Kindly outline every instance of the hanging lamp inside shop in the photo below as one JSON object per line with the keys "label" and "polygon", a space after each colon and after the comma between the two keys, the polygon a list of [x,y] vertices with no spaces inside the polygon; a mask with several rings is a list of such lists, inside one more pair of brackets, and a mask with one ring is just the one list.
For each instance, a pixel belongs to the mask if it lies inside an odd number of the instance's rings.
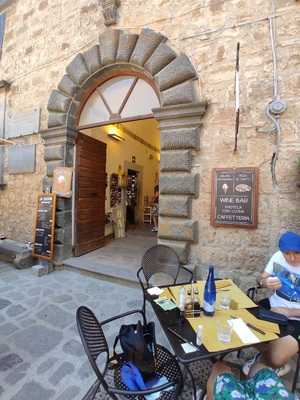
{"label": "hanging lamp inside shop", "polygon": [[109,137],[115,140],[120,141],[124,141],[124,133],[122,129],[119,125],[109,125],[108,127],[107,134]]}

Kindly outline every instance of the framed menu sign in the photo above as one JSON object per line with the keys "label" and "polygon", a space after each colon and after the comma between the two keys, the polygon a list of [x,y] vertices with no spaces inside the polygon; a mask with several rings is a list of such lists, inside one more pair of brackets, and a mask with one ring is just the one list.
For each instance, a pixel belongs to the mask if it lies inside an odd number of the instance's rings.
{"label": "framed menu sign", "polygon": [[218,168],[213,170],[212,175],[211,220],[211,224],[216,227],[228,227],[251,228],[257,228],[258,192],[258,168],[236,168],[228,169]]}
{"label": "framed menu sign", "polygon": [[54,194],[43,193],[38,196],[38,202],[36,214],[36,221],[34,235],[33,252],[33,256],[49,260],[53,258],[55,226],[56,195]]}

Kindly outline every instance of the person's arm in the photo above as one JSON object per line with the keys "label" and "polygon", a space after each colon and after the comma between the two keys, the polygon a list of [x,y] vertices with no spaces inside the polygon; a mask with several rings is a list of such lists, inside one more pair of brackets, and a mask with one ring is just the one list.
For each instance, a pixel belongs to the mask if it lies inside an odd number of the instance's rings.
{"label": "person's arm", "polygon": [[285,315],[289,318],[298,317],[300,317],[300,309],[291,308],[281,307],[275,307],[270,309],[273,311],[284,315]]}
{"label": "person's arm", "polygon": [[[272,290],[276,290],[280,288],[281,287],[281,283],[279,279],[275,277],[274,276],[274,269],[273,271],[274,265],[275,260],[276,262],[276,257],[278,257],[278,253],[275,253],[270,259],[267,264],[264,271],[261,275],[258,281],[259,285],[264,288],[266,288]],[[270,278],[272,279],[267,279]]]}
{"label": "person's arm", "polygon": [[259,285],[263,288],[267,288],[271,290],[276,290],[280,288],[281,287],[281,283],[279,279],[274,277],[274,279],[267,279],[271,277],[273,278],[272,274],[265,271],[261,274],[259,281],[258,280]]}

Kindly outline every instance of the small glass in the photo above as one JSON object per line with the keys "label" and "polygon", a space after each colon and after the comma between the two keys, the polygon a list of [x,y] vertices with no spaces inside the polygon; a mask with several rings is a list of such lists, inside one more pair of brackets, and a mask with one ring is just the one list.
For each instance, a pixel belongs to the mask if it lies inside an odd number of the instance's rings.
{"label": "small glass", "polygon": [[231,299],[229,293],[225,292],[223,293],[221,293],[220,300],[220,309],[225,310],[231,309],[230,308]]}
{"label": "small glass", "polygon": [[232,330],[232,326],[229,324],[227,320],[221,320],[223,321],[218,321],[216,322],[217,336],[218,341],[224,343],[230,343],[231,341]]}
{"label": "small glass", "polygon": [[199,325],[197,326],[196,335],[196,344],[199,346],[201,346],[203,342],[203,325]]}

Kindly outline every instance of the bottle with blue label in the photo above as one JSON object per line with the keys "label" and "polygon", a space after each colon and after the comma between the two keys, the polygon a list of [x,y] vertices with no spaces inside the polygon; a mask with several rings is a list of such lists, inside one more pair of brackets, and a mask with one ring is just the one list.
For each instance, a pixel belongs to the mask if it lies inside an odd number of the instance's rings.
{"label": "bottle with blue label", "polygon": [[216,295],[216,288],[214,274],[214,267],[210,265],[208,276],[205,284],[204,293],[204,297],[203,306],[204,314],[208,316],[213,316],[215,311]]}

